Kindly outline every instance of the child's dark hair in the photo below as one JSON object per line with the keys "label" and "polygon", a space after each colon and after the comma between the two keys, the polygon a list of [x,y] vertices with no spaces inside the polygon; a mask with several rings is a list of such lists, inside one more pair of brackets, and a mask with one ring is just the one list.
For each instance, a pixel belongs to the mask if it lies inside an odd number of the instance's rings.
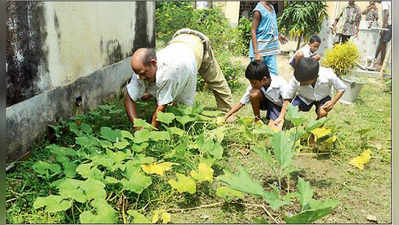
{"label": "child's dark hair", "polygon": [[319,62],[316,60],[310,57],[301,57],[296,65],[294,73],[295,79],[299,82],[304,82],[312,80],[318,77],[319,67]]}
{"label": "child's dark hair", "polygon": [[252,61],[247,67],[245,73],[245,77],[250,80],[261,80],[265,77],[270,78],[270,74],[268,68],[264,63],[257,61]]}
{"label": "child's dark hair", "polygon": [[311,44],[315,42],[321,43],[321,40],[319,36],[315,35],[314,35],[310,37],[309,43]]}

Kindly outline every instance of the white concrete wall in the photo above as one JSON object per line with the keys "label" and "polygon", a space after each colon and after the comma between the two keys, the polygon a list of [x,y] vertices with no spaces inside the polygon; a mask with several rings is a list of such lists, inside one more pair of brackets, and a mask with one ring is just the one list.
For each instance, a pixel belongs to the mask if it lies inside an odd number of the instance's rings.
{"label": "white concrete wall", "polygon": [[[47,36],[45,48],[47,48],[48,54],[48,72],[44,72],[41,77],[45,85],[44,79],[50,79],[51,88],[67,84],[74,81],[78,78],[89,74],[109,64],[110,58],[121,55],[125,58],[131,53],[135,36],[136,20],[136,2],[46,2],[45,9],[45,15]],[[148,2],[147,10],[148,20],[146,27],[150,38],[152,37],[153,26],[154,2]],[[39,88],[46,88],[38,83]]]}

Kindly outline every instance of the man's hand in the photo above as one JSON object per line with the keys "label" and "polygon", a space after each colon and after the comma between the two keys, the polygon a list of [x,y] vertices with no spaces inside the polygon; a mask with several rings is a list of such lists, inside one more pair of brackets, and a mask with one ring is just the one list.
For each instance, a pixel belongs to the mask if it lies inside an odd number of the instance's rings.
{"label": "man's hand", "polygon": [[280,33],[279,34],[279,40],[282,44],[286,44],[288,41],[288,40],[285,36]]}
{"label": "man's hand", "polygon": [[280,118],[280,117],[276,119],[277,120],[272,121],[274,127],[278,129],[278,130],[282,130],[282,129],[284,122],[284,118]]}
{"label": "man's hand", "polygon": [[334,103],[334,102],[330,100],[331,101],[326,102],[323,106],[320,107],[327,112],[331,111],[332,107],[333,109]]}
{"label": "man's hand", "polygon": [[262,55],[258,54],[260,53],[255,53],[255,61],[257,61],[261,62],[262,60]]}

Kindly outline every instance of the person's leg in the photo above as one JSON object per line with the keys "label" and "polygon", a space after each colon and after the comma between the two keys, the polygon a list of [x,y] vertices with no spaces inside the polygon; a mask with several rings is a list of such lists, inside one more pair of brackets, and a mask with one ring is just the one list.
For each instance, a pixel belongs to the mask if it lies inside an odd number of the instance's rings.
{"label": "person's leg", "polygon": [[260,120],[261,119],[260,112],[261,109],[266,109],[267,107],[265,104],[264,96],[260,89],[252,89],[250,92],[250,100],[254,115],[256,120]]}
{"label": "person's leg", "polygon": [[383,34],[381,40],[382,38],[382,45],[381,54],[380,65],[382,65],[384,61],[386,53],[386,50],[387,44],[391,39],[392,33],[391,26],[387,27],[388,30],[384,30]]}
{"label": "person's leg", "polygon": [[271,55],[269,56],[264,56],[263,58],[263,62],[268,68],[270,75],[278,75],[278,71],[276,55]]}
{"label": "person's leg", "polygon": [[232,96],[231,91],[221,69],[219,65],[214,56],[213,51],[209,45],[209,49],[205,52],[202,64],[199,70],[199,72],[207,84],[209,89],[212,90],[216,100],[218,108],[223,111],[229,111],[232,107]]}
{"label": "person's leg", "polygon": [[350,38],[350,36],[348,35],[342,35],[342,42],[343,44],[347,42]]}

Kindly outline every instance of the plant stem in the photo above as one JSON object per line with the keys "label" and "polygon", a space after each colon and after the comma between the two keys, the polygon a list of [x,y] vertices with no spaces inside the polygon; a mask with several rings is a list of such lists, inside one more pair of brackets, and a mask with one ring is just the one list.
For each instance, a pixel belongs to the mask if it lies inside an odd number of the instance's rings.
{"label": "plant stem", "polygon": [[179,209],[168,209],[167,212],[182,212],[192,210],[203,208],[209,208],[221,205],[225,202],[218,202],[216,203],[205,205],[203,205],[191,208]]}
{"label": "plant stem", "polygon": [[288,174],[287,177],[287,193],[291,192],[290,191],[290,174]]}
{"label": "plant stem", "polygon": [[264,205],[255,204],[247,203],[243,203],[244,205],[251,206],[259,207],[263,209],[270,218],[272,218],[272,219],[275,223],[279,224],[279,223],[270,213],[266,208]]}
{"label": "plant stem", "polygon": [[126,196],[122,195],[122,207],[121,211],[122,209],[122,213],[123,223],[126,224],[127,224],[125,212],[125,197]]}

